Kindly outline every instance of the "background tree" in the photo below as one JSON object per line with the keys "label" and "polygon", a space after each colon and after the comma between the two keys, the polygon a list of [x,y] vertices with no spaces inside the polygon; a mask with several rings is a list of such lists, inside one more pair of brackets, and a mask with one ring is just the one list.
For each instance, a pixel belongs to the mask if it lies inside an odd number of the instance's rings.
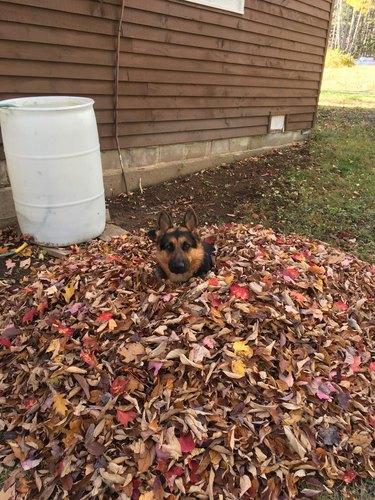
{"label": "background tree", "polygon": [[350,54],[356,57],[363,55],[374,55],[375,51],[375,0],[333,0],[335,1],[330,39],[330,48],[337,49]]}

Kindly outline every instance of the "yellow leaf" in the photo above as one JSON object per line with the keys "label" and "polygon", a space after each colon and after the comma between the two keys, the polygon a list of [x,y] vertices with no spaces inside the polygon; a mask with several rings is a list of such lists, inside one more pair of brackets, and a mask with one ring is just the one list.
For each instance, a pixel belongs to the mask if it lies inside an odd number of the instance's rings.
{"label": "yellow leaf", "polygon": [[55,412],[64,417],[67,411],[66,400],[61,393],[56,393],[54,396],[54,402],[53,407]]}
{"label": "yellow leaf", "polygon": [[46,352],[51,352],[57,350],[58,353],[60,346],[60,344],[59,339],[56,339],[52,340],[47,349]]}
{"label": "yellow leaf", "polygon": [[71,285],[65,287],[64,290],[63,295],[66,302],[67,303],[69,303],[72,297],[74,296],[75,292],[75,287],[74,283],[69,284]]}
{"label": "yellow leaf", "polygon": [[226,284],[231,284],[233,281],[234,277],[233,275],[229,275],[224,277],[224,282],[225,280]]}
{"label": "yellow leaf", "polygon": [[32,250],[30,246],[27,247],[23,250],[20,252],[20,255],[24,257],[28,257],[32,256]]}
{"label": "yellow leaf", "polygon": [[313,286],[318,290],[321,292],[323,292],[323,282],[319,277],[314,284]]}
{"label": "yellow leaf", "polygon": [[151,491],[149,492],[143,493],[139,498],[139,500],[155,500],[155,496],[153,492]]}
{"label": "yellow leaf", "polygon": [[233,360],[231,364],[232,371],[238,375],[245,376],[246,372],[246,367],[243,361],[241,360]]}
{"label": "yellow leaf", "polygon": [[111,319],[110,319],[108,323],[108,328],[111,333],[115,328],[116,328],[117,324],[115,320]]}
{"label": "yellow leaf", "polygon": [[247,345],[243,342],[237,341],[239,342],[234,342],[233,347],[235,354],[242,356],[252,356],[253,352],[253,349],[249,346]]}
{"label": "yellow leaf", "polygon": [[123,234],[119,237],[121,237],[121,239],[125,240],[126,238],[127,240],[128,236],[127,234]]}

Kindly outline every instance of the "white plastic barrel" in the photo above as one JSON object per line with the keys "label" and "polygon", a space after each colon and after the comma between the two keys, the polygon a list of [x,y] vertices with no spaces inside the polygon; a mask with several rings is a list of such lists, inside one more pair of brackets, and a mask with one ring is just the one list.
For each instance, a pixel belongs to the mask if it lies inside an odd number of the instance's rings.
{"label": "white plastic barrel", "polygon": [[22,233],[32,235],[37,243],[49,246],[65,246],[76,243],[80,243],[96,237],[103,232],[105,225],[105,203],[100,148],[96,121],[93,107],[94,101],[88,98],[64,96],[46,96],[11,99],[0,102],[0,121],[8,172],[12,189],[17,217]]}

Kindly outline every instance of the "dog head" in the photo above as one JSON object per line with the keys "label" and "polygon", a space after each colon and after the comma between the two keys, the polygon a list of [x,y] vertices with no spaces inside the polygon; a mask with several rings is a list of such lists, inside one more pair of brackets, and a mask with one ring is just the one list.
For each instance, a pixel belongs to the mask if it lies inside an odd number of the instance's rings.
{"label": "dog head", "polygon": [[204,257],[204,251],[202,243],[197,230],[197,218],[193,209],[189,208],[186,212],[181,226],[174,226],[170,215],[164,211],[160,213],[158,221],[158,229],[155,235],[157,246],[156,258],[160,267],[167,277],[169,279],[174,282],[181,282],[186,281],[196,273],[202,264]]}

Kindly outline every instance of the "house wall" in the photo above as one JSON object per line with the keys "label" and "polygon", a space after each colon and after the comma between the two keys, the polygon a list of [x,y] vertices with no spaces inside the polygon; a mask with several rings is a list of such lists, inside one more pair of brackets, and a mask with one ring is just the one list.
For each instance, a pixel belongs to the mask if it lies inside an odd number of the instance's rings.
{"label": "house wall", "polygon": [[[267,137],[270,114],[287,114],[286,135],[276,142],[288,142],[302,138],[301,131],[312,128],[317,104],[330,17],[331,0],[288,0],[246,0],[244,16],[179,0],[126,0],[119,49],[120,62],[117,124],[118,138],[130,184],[137,185],[140,177],[137,172],[141,169],[145,186],[151,177],[157,181],[166,178],[166,163],[184,161],[212,158],[227,141],[240,153],[258,149],[252,146]],[[0,0],[0,22],[1,54],[0,97],[5,98],[52,94],[78,95],[94,97],[104,164],[105,180],[108,194],[115,194],[123,188],[121,171],[117,155],[109,152],[116,150],[114,105],[117,38],[122,0]],[[8,184],[4,172],[0,176],[0,186]],[[149,176],[153,168],[160,169],[160,175]],[[272,137],[268,143],[271,147],[275,141]]]}

